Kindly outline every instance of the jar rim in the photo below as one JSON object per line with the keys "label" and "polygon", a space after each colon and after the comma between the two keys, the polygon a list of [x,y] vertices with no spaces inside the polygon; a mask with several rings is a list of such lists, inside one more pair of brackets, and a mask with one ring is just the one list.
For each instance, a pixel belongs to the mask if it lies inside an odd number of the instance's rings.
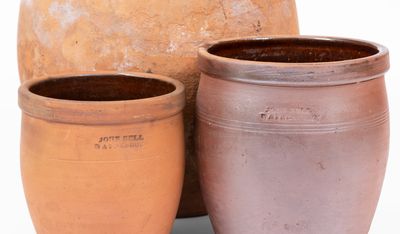
{"label": "jar rim", "polygon": [[[198,63],[200,70],[204,73],[217,78],[240,82],[264,85],[289,86],[321,86],[340,85],[365,81],[380,77],[389,69],[389,52],[387,48],[379,44],[363,40],[337,37],[309,36],[274,36],[270,37],[252,37],[224,39],[207,43],[200,47],[198,51]],[[286,48],[288,53],[294,53],[288,49],[296,49],[302,47],[303,51],[311,50],[319,44],[324,44],[327,50],[330,45],[340,49],[340,46],[346,46],[353,47],[356,53],[358,49],[376,51],[366,55],[347,59],[337,59],[333,61],[297,61],[293,62],[287,61],[268,61],[268,59],[262,58],[267,61],[260,61],[254,58],[248,59],[244,56],[253,56],[255,52],[262,53],[256,50],[262,48],[264,53],[266,48],[275,49],[273,53],[280,53],[286,49],[281,47],[288,42],[292,43],[291,47]],[[222,48],[232,51],[217,51]],[[330,53],[334,55],[336,52],[331,48]],[[248,55],[239,55],[241,51]],[[234,50],[239,51],[236,55]],[[253,46],[257,44],[257,48]]]}
{"label": "jar rim", "polygon": [[[24,82],[19,89],[19,105],[23,112],[33,117],[53,122],[59,122],[75,124],[86,124],[90,125],[107,124],[121,124],[157,120],[170,117],[181,112],[185,105],[184,85],[180,81],[164,76],[146,73],[132,72],[126,73],[104,72],[94,72],[82,74],[66,74],[31,80]],[[153,81],[163,83],[172,87],[168,90],[159,92],[153,96],[145,96],[142,98],[130,98],[129,96],[122,98],[114,97],[108,97],[104,100],[101,98],[92,100],[88,97],[81,99],[76,99],[64,98],[57,91],[48,96],[32,89],[43,84],[53,84],[61,81],[66,82],[74,81],[77,88],[83,84],[79,82],[87,81],[89,84],[95,78],[101,80],[106,77],[110,78],[108,82],[119,83],[118,76],[129,81],[144,79],[141,81]],[[48,86],[47,89],[55,87]]]}

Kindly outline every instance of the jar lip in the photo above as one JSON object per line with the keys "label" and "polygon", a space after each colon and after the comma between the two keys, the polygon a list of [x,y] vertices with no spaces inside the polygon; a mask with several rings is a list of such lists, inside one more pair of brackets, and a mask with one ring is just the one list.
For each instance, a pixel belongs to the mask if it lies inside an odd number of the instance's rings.
{"label": "jar lip", "polygon": [[[200,70],[204,73],[216,78],[240,82],[262,85],[291,86],[321,86],[340,85],[360,82],[380,77],[389,69],[389,51],[385,46],[369,41],[339,37],[315,36],[273,36],[269,37],[255,37],[233,38],[224,39],[206,43],[199,48],[198,53],[198,63]],[[272,43],[287,40],[312,43],[313,42],[339,43],[374,49],[376,53],[358,58],[318,62],[286,62],[264,61],[257,61],[227,57],[210,52],[210,50],[219,46],[252,43],[264,43],[268,47],[268,43]]]}
{"label": "jar lip", "polygon": [[[19,105],[23,112],[31,116],[45,120],[55,122],[62,122],[76,124],[121,124],[133,122],[141,122],[166,118],[181,112],[185,105],[185,89],[183,84],[179,81],[165,76],[147,73],[133,72],[128,72],[120,73],[104,71],[78,74],[62,74],[40,79],[36,79],[27,81],[22,84],[19,89]],[[149,97],[131,99],[111,100],[78,100],[62,98],[57,98],[40,95],[32,91],[31,88],[41,83],[71,79],[80,79],[94,77],[104,77],[110,77],[115,76],[117,77],[143,79],[150,79],[168,84],[173,86],[175,89],[167,93]]]}

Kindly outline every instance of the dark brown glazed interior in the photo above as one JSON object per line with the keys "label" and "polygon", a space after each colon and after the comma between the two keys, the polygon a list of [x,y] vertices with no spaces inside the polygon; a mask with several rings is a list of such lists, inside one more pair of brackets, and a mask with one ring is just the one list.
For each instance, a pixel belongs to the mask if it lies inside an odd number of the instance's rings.
{"label": "dark brown glazed interior", "polygon": [[97,76],[86,76],[68,77],[60,79],[50,79],[42,81],[32,86],[29,90],[33,93],[45,97],[65,100],[86,101],[116,101],[142,99],[164,95],[172,92],[177,88],[172,84],[156,79],[136,77],[121,75],[99,75]]}
{"label": "dark brown glazed interior", "polygon": [[349,60],[367,57],[378,53],[380,51],[376,47],[358,42],[354,42],[350,40],[341,41],[339,40],[300,38],[277,38],[275,39],[242,40],[222,42],[212,46],[207,50],[211,54],[228,58],[243,60],[267,62],[294,63],[306,63],[329,62]]}

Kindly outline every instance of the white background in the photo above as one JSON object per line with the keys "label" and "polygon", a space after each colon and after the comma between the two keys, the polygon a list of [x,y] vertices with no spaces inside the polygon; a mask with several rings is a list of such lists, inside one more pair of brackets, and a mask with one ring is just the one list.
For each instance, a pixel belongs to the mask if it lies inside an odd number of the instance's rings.
{"label": "white background", "polygon": [[[366,0],[298,0],[297,2],[301,33],[307,35],[321,35],[338,36],[358,38],[378,42],[390,48],[392,68],[386,77],[391,111],[391,143],[390,158],[387,170],[387,174],[381,198],[373,224],[371,228],[370,234],[400,234],[400,160],[398,156],[400,152],[399,132],[400,110],[400,91],[400,33],[400,3],[396,0],[382,0],[378,1]],[[1,74],[0,97],[0,210],[0,234],[35,234],[24,199],[19,170],[19,149],[20,113],[17,103],[17,89],[19,85],[17,66],[16,42],[19,0],[2,1],[0,12],[0,70]],[[191,222],[186,220],[180,221],[175,231],[176,234],[201,234],[210,234],[207,219],[199,219]],[[199,224],[192,226],[184,225],[189,223]]]}

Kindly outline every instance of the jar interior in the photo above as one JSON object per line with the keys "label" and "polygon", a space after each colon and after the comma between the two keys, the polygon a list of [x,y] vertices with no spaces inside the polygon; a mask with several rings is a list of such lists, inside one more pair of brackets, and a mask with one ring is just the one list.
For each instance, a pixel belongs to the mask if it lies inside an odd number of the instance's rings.
{"label": "jar interior", "polygon": [[308,63],[331,62],[349,60],[371,56],[378,53],[379,51],[376,47],[366,44],[349,40],[342,40],[321,39],[317,38],[313,39],[309,38],[275,38],[267,39],[253,39],[222,42],[215,45],[209,48],[208,52],[214,55],[229,58],[242,60],[268,62],[291,63]]}
{"label": "jar interior", "polygon": [[174,91],[176,88],[173,84],[157,79],[137,77],[125,75],[90,75],[88,76],[81,76],[52,79],[48,79],[31,86],[29,90],[34,94],[50,98],[66,100],[85,101],[117,101],[143,99],[165,95]]}

